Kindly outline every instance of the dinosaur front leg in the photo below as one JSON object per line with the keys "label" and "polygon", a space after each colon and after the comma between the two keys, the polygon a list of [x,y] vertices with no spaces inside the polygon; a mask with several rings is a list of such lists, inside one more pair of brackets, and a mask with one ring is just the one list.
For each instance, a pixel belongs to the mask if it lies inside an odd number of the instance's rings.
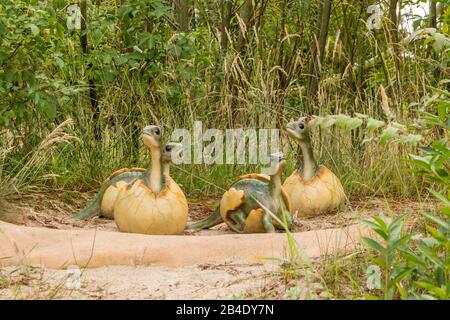
{"label": "dinosaur front leg", "polygon": [[272,222],[272,220],[270,215],[266,210],[263,215],[262,220],[264,228],[267,233],[275,233],[276,231],[274,226]]}
{"label": "dinosaur front leg", "polygon": [[239,209],[228,215],[231,221],[232,219],[233,225],[229,225],[234,231],[238,232],[242,232],[244,229],[246,222],[246,216],[244,212],[241,210]]}

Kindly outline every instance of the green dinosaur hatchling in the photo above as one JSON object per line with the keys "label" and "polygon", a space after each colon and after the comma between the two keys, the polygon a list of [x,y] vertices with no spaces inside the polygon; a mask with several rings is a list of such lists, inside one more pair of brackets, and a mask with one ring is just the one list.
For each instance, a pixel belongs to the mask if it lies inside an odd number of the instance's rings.
{"label": "green dinosaur hatchling", "polygon": [[180,234],[183,232],[186,226],[188,217],[188,206],[186,198],[182,190],[174,180],[170,177],[169,167],[172,160],[172,156],[182,148],[175,148],[176,144],[171,144],[164,146],[162,153],[158,142],[153,135],[144,131],[143,136],[144,144],[148,146],[151,152],[151,165],[149,169],[145,174],[143,178],[135,179],[121,188],[115,200],[113,211],[114,213],[114,219],[119,230],[123,232],[149,234],[161,234],[165,235]]}
{"label": "green dinosaur hatchling", "polygon": [[256,233],[275,232],[276,229],[284,229],[284,221],[289,228],[292,222],[292,217],[290,213],[290,200],[281,185],[281,174],[285,167],[286,163],[284,157],[281,153],[271,154],[271,173],[269,176],[261,174],[249,174],[240,177],[240,180],[234,183],[229,190],[224,193],[219,205],[213,213],[208,217],[202,220],[188,224],[187,229],[203,229],[212,227],[224,221],[233,231],[240,233]]}
{"label": "green dinosaur hatchling", "polygon": [[[144,179],[147,170],[143,168],[124,168],[114,172],[103,182],[98,192],[92,200],[78,213],[71,216],[71,219],[80,220],[87,219],[97,215],[101,215],[107,218],[114,219],[113,210],[116,199],[121,189],[128,183],[136,179]],[[161,158],[163,169],[163,178],[169,175],[169,168],[173,151],[177,148],[177,155],[181,150],[181,145],[177,143],[167,143],[163,149]],[[158,142],[161,136],[161,129],[156,126],[148,126],[145,130],[153,135]]]}
{"label": "green dinosaur hatchling", "polygon": [[306,116],[298,120],[288,123],[286,128],[289,136],[298,143],[302,151],[303,157],[303,167],[296,170],[284,181],[283,186],[290,198],[292,205],[292,214],[300,216],[313,216],[336,211],[345,203],[346,198],[344,190],[340,181],[336,175],[329,169],[323,165],[318,166],[314,158],[310,135],[310,129],[311,125]]}

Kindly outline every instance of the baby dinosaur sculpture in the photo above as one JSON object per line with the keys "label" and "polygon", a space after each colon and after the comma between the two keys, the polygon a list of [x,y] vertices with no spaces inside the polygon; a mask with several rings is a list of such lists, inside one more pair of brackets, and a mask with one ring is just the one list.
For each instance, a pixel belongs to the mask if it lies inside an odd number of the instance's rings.
{"label": "baby dinosaur sculpture", "polygon": [[290,202],[288,197],[281,185],[281,174],[285,167],[286,163],[284,156],[280,153],[271,155],[271,172],[270,176],[259,174],[249,174],[240,177],[240,180],[233,184],[231,188],[224,193],[219,205],[214,212],[208,217],[200,221],[194,222],[188,225],[186,229],[203,229],[212,227],[224,221],[233,231],[240,233],[254,233],[275,232],[275,228],[284,230],[283,223],[286,223],[288,228],[292,222],[292,217],[290,213]]}
{"label": "baby dinosaur sculpture", "polygon": [[[141,178],[136,178],[125,186],[121,188],[114,204],[114,219],[119,230],[123,232],[150,234],[179,234],[183,232],[187,222],[188,214],[188,207],[186,197],[181,189],[170,176],[169,167],[172,159],[171,156],[174,152],[181,152],[181,145],[177,144],[169,144],[164,147],[161,155],[159,141],[159,137],[154,135],[151,131],[144,129],[142,137],[145,145],[149,147],[151,152],[151,166]],[[177,150],[172,149],[180,146]]]}
{"label": "baby dinosaur sculpture", "polygon": [[[142,180],[145,176],[146,169],[140,168],[124,168],[116,171],[107,178],[102,184],[99,191],[91,201],[78,213],[71,216],[70,218],[76,220],[81,220],[90,218],[101,214],[104,217],[112,219],[114,218],[113,211],[114,205],[118,194],[121,188],[122,188],[128,183],[138,178]],[[157,141],[161,139],[162,132],[161,128],[157,126],[148,126],[143,129],[152,134]]]}
{"label": "baby dinosaur sculpture", "polygon": [[173,189],[179,188],[179,192],[183,193],[183,192],[178,185],[173,180],[170,176],[170,166],[172,162],[174,156],[179,156],[181,153],[183,149],[183,145],[181,143],[169,142],[164,146],[161,158],[162,166],[163,178],[164,184],[167,184],[169,180],[171,180]]}
{"label": "baby dinosaur sculpture", "polygon": [[169,142],[164,146],[162,155],[161,159],[163,167],[163,176],[165,180],[166,181],[171,178],[170,175],[170,166],[172,162],[174,154],[176,156],[178,156],[181,154],[183,145],[181,143]]}
{"label": "baby dinosaur sculpture", "polygon": [[339,179],[335,176],[333,172],[323,165],[317,166],[316,162],[314,159],[310,136],[310,126],[305,116],[297,121],[291,122],[287,124],[287,134],[299,144],[303,155],[303,169],[295,170],[285,181],[283,186],[290,198],[292,205],[292,212],[301,216],[311,216],[318,215],[337,210],[344,203],[346,198],[344,190]]}

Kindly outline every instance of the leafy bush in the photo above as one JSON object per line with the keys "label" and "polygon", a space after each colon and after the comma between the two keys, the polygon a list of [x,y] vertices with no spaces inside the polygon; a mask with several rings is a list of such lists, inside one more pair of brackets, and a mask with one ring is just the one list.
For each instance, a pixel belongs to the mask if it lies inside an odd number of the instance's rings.
{"label": "leafy bush", "polygon": [[66,84],[60,77],[54,77],[61,66],[62,62],[59,51],[60,42],[64,37],[64,25],[59,22],[55,9],[46,6],[44,2],[39,1],[3,0],[0,5],[0,127],[18,126],[25,120],[38,116],[51,121],[55,118],[58,104],[63,96],[70,93]]}
{"label": "leafy bush", "polygon": [[[380,286],[384,299],[392,299],[398,297],[402,299],[439,299],[448,300],[450,296],[450,195],[449,164],[450,152],[448,137],[450,127],[449,116],[450,112],[449,92],[435,89],[433,97],[425,100],[423,108],[419,110],[421,120],[424,130],[435,131],[444,138],[435,141],[427,147],[422,147],[423,156],[411,155],[411,160],[417,167],[417,172],[425,176],[428,181],[435,184],[436,189],[429,189],[430,193],[439,201],[439,213],[421,212],[428,221],[425,238],[418,234],[401,236],[405,216],[402,216],[389,223],[382,215],[366,222],[370,228],[383,239],[364,238],[364,240],[377,254],[373,262],[381,268],[384,276],[384,285]],[[436,109],[433,111],[427,111],[430,107]],[[443,194],[442,190],[448,194]]]}

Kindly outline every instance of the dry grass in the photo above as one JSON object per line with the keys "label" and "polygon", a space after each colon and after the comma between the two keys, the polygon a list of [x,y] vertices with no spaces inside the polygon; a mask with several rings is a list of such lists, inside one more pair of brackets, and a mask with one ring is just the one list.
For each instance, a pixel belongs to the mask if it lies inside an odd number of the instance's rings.
{"label": "dry grass", "polygon": [[[79,139],[73,135],[66,132],[67,129],[73,129],[73,119],[67,119],[51,131],[41,142],[35,149],[24,157],[25,162],[20,164],[20,169],[15,173],[1,172],[4,174],[0,177],[2,183],[0,189],[0,197],[4,198],[13,194],[20,193],[35,186],[29,182],[35,183],[39,180],[47,180],[54,177],[52,174],[41,174],[42,168],[47,164],[58,150],[58,146],[62,144],[67,144],[75,141],[79,141]],[[6,149],[1,156],[6,157],[9,151]],[[0,157],[0,161],[4,164],[5,158]]]}
{"label": "dry grass", "polygon": [[46,272],[44,268],[27,265],[20,265],[13,268],[8,268],[0,269],[0,299],[27,300],[42,300],[57,299],[66,296],[68,292],[64,285],[66,279],[61,279],[58,281],[52,281],[44,276]]}

